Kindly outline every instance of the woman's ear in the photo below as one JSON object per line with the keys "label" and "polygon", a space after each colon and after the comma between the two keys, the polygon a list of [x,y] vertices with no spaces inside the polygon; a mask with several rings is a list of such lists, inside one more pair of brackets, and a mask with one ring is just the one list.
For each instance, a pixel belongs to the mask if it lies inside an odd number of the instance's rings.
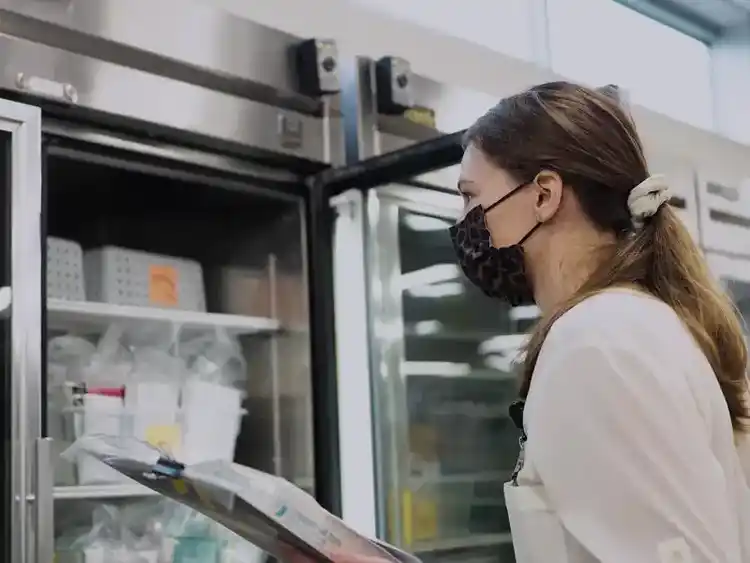
{"label": "woman's ear", "polygon": [[533,183],[536,187],[537,191],[537,196],[535,208],[536,216],[537,220],[542,223],[550,220],[557,212],[561,204],[563,189],[563,180],[557,172],[547,170],[543,170],[536,175]]}

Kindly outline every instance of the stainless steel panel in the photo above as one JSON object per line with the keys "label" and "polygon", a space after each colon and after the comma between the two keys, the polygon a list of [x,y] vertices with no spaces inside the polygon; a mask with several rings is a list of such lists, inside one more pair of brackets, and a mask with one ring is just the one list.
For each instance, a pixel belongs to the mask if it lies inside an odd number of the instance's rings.
{"label": "stainless steel panel", "polygon": [[177,78],[174,72],[189,77],[189,68],[206,74],[202,77],[194,76],[194,80],[213,80],[216,89],[229,89],[231,93],[270,103],[273,98],[282,103],[291,102],[314,110],[320,102],[297,94],[296,79],[289,55],[289,48],[301,39],[235,16],[201,3],[187,3],[182,0],[129,0],[125,2],[117,0],[1,0],[0,5],[0,28],[3,32],[111,62]]}
{"label": "stainless steel panel", "polygon": [[[278,153],[320,161],[339,161],[342,151],[338,118],[322,119],[244,99],[190,84],[7,36],[0,36],[0,49],[3,53],[0,88],[25,92],[66,103],[65,91],[75,90],[76,105],[118,116],[147,122],[234,143],[244,147],[250,146]],[[19,81],[19,77],[34,78],[45,87],[28,92],[28,82]],[[54,84],[62,85],[56,91]]]}
{"label": "stainless steel panel", "polygon": [[[406,117],[380,115],[377,117],[378,129],[392,138],[383,141],[382,151],[392,150],[405,141],[412,142],[422,141],[435,137],[442,132],[449,133],[467,128],[481,115],[498,101],[492,96],[451,85],[439,83],[419,75],[412,75],[415,105],[431,109],[436,113],[436,129],[409,121]],[[363,65],[370,59],[361,58]],[[398,142],[395,138],[403,139]]]}
{"label": "stainless steel panel", "polygon": [[11,145],[5,148],[4,166],[6,170],[5,201],[9,206],[10,220],[5,222],[6,257],[5,263],[10,265],[10,292],[5,291],[10,300],[9,346],[3,352],[10,355],[5,374],[10,380],[8,401],[3,407],[11,409],[10,428],[10,458],[4,461],[10,465],[11,493],[13,497],[11,509],[11,561],[24,563],[34,551],[35,533],[32,505],[35,500],[37,455],[35,447],[36,441],[41,435],[41,252],[40,231],[41,195],[41,115],[37,108],[0,99],[0,130],[3,134],[2,142]]}
{"label": "stainless steel panel", "polygon": [[[299,182],[299,174],[291,171],[266,166],[244,159],[157,141],[152,139],[134,138],[119,133],[115,134],[93,127],[58,121],[46,118],[43,124],[43,132],[58,138],[73,139],[100,146],[123,150],[133,153],[151,156],[166,160],[192,164],[204,167],[208,170],[215,170],[252,178],[260,175],[265,178],[286,182]],[[55,153],[80,154],[78,150],[67,147],[53,146],[50,150]],[[94,157],[87,153],[85,159],[107,160],[102,156]],[[274,194],[280,197],[297,197]]]}

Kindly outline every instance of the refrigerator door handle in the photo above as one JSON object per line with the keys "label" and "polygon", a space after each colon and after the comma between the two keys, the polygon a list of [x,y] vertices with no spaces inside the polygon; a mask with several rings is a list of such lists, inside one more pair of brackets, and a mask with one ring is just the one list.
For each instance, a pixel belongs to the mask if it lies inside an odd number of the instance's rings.
{"label": "refrigerator door handle", "polygon": [[52,439],[46,437],[36,439],[36,486],[35,505],[36,527],[36,563],[53,563],[54,559],[54,495],[53,478]]}

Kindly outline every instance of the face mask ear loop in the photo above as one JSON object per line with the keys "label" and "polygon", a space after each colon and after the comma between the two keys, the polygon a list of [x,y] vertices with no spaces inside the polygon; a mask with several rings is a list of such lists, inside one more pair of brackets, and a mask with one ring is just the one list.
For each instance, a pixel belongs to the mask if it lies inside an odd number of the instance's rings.
{"label": "face mask ear loop", "polygon": [[520,240],[517,244],[519,245],[523,245],[538,228],[542,226],[543,222],[537,222],[537,224],[529,230],[529,232],[523,237]]}
{"label": "face mask ear loop", "polygon": [[487,207],[483,209],[484,213],[486,214],[518,192],[523,188],[529,185],[534,182],[524,182],[516,187]]}

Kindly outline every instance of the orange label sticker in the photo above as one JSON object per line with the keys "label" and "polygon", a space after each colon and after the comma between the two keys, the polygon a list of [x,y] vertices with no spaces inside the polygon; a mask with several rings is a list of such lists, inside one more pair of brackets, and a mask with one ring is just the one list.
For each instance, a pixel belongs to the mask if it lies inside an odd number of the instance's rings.
{"label": "orange label sticker", "polygon": [[179,275],[177,269],[173,267],[167,266],[152,265],[149,269],[149,298],[150,302],[157,305],[174,306],[178,305],[178,297]]}

